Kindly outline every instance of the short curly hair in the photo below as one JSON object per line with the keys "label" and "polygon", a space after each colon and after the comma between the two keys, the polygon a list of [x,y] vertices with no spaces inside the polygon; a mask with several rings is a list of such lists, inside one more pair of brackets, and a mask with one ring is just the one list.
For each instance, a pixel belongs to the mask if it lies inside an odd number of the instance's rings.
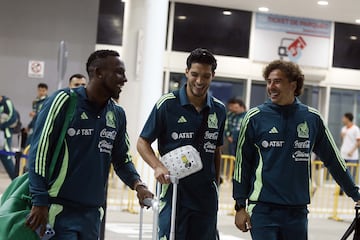
{"label": "short curly hair", "polygon": [[103,60],[107,58],[109,56],[119,57],[120,56],[119,53],[113,50],[98,50],[94,52],[89,56],[89,57],[86,64],[86,70],[90,78],[94,75],[93,71],[95,67],[99,67],[102,66]]}
{"label": "short curly hair", "polygon": [[296,81],[297,82],[297,86],[294,92],[295,97],[296,96],[300,96],[301,95],[303,91],[304,79],[304,75],[298,65],[292,62],[280,60],[275,60],[268,64],[265,68],[263,72],[263,76],[265,80],[269,77],[270,73],[275,70],[279,70],[284,73],[287,78],[290,82]]}

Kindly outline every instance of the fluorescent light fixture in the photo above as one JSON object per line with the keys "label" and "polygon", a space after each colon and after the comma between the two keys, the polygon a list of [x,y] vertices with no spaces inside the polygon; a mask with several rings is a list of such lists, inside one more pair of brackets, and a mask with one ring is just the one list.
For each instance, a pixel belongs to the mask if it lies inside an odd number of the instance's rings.
{"label": "fluorescent light fixture", "polygon": [[177,19],[181,20],[185,20],[188,18],[186,16],[182,15],[178,16],[177,15]]}
{"label": "fluorescent light fixture", "polygon": [[261,12],[268,12],[269,10],[269,8],[265,7],[260,7],[257,9]]}
{"label": "fluorescent light fixture", "polygon": [[228,16],[232,15],[232,12],[227,10],[225,10],[221,13],[224,13],[222,14]]}
{"label": "fluorescent light fixture", "polygon": [[351,37],[350,35],[350,40],[354,40],[354,41],[358,39],[357,36],[352,35]]}
{"label": "fluorescent light fixture", "polygon": [[327,6],[329,4],[328,1],[318,1],[317,4],[323,6]]}
{"label": "fluorescent light fixture", "polygon": [[355,22],[358,24],[360,24],[360,19],[356,19]]}

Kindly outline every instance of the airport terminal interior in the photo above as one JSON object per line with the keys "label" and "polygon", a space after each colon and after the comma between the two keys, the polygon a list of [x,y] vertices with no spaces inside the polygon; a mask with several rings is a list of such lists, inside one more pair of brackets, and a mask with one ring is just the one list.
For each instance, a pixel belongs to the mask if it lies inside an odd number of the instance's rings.
{"label": "airport terminal interior", "polygon": [[[267,99],[266,86],[262,73],[264,66],[273,60],[280,59],[295,62],[301,67],[305,76],[304,93],[298,98],[304,103],[319,110],[337,145],[341,145],[342,116],[348,111],[354,114],[354,123],[360,125],[360,0],[329,0],[325,1],[309,0],[298,1],[276,0],[107,0],[52,1],[40,0],[34,4],[27,1],[14,0],[2,2],[0,10],[0,94],[11,98],[20,114],[22,123],[26,126],[30,120],[31,103],[36,95],[36,87],[40,82],[49,85],[49,93],[67,86],[69,77],[75,73],[86,74],[85,63],[91,52],[100,49],[112,49],[118,51],[125,64],[128,81],[120,94],[119,103],[126,111],[132,153],[140,171],[148,182],[153,182],[153,173],[141,160],[136,151],[136,141],[144,123],[154,104],[162,94],[176,90],[185,84],[186,57],[194,49],[199,47],[209,49],[215,56],[219,64],[208,92],[225,104],[230,98],[237,97],[244,101],[248,109],[263,103]],[[353,202],[339,193],[339,188],[315,155],[312,167],[313,175],[312,204],[309,208],[311,218],[310,223],[322,227],[310,227],[309,239],[339,239],[354,215]],[[120,209],[138,214],[135,197],[112,175],[109,185],[109,217],[111,221],[106,233],[109,239],[132,239],[131,234],[117,233],[116,224],[119,219],[126,222],[124,217],[114,217]],[[223,224],[223,239],[249,240],[250,236],[241,234],[233,225],[233,201],[231,197],[231,175],[234,160],[224,148],[222,168],[223,184],[220,199],[220,214],[232,227]],[[329,224],[335,232],[327,235],[325,228]],[[1,185],[7,184],[5,174],[2,170]],[[356,167],[356,183],[359,184],[358,164]],[[1,186],[0,193],[6,186]],[[149,215],[146,221],[151,222]]]}

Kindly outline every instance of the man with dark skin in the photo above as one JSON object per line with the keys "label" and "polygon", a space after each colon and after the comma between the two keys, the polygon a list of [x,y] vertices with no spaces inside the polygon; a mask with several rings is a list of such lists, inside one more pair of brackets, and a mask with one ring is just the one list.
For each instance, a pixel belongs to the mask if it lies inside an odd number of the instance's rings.
{"label": "man with dark skin", "polygon": [[[109,172],[110,164],[113,164],[115,172],[131,189],[136,190],[141,206],[144,198],[152,198],[153,195],[142,182],[131,160],[129,141],[126,131],[126,120],[124,110],[110,99],[119,96],[122,88],[127,80],[125,74],[125,67],[117,52],[109,50],[100,50],[91,54],[86,65],[89,76],[89,83],[86,88],[80,87],[72,90],[65,89],[55,92],[44,105],[36,123],[32,147],[29,156],[29,176],[33,207],[26,223],[33,231],[40,227],[41,235],[44,233],[47,222],[55,229],[56,239],[97,239],[99,235],[100,218],[102,214],[100,208],[104,202],[104,191]],[[47,171],[37,166],[48,168],[53,147],[47,145],[56,143],[64,118],[68,101],[58,101],[58,99],[69,98],[69,91],[74,91],[77,98],[75,111],[64,140],[64,145],[56,162],[63,162],[56,165],[53,176],[47,181]],[[55,106],[60,107],[60,111],[51,111]]]}

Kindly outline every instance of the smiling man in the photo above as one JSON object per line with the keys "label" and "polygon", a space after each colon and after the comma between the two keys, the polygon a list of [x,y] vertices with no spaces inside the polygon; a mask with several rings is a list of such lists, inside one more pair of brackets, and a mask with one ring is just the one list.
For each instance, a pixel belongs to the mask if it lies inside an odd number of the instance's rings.
{"label": "smiling man", "polygon": [[217,99],[209,95],[208,90],[214,77],[217,64],[216,59],[208,50],[199,48],[192,51],[187,60],[187,67],[185,71],[187,82],[180,90],[166,94],[160,98],[154,107],[140,135],[137,146],[138,150],[142,157],[154,170],[156,179],[163,184],[161,196],[162,207],[160,211],[159,222],[159,233],[160,239],[169,239],[171,210],[172,185],[167,185],[168,181],[166,177],[170,172],[155,155],[151,145],[152,141],[158,140],[158,149],[161,156],[173,150],[186,145],[192,145],[199,153],[203,166],[201,170],[180,180],[178,192],[175,239],[180,240],[215,240],[218,203],[217,186],[219,179],[219,169],[221,154],[221,147],[223,143],[223,134],[226,115],[224,105]]}
{"label": "smiling man", "polygon": [[270,63],[265,69],[263,75],[267,83],[267,92],[270,98],[265,103],[248,111],[242,122],[238,143],[233,181],[233,196],[236,201],[235,210],[236,210],[235,223],[238,228],[244,232],[250,229],[252,238],[256,240],[307,240],[308,212],[307,206],[310,202],[310,159],[312,151],[316,153],[325,164],[336,181],[354,201],[359,201],[360,194],[346,168],[345,162],[341,157],[333,138],[324,123],[318,111],[301,103],[297,98],[302,92],[304,81],[304,76],[298,66],[291,62],[277,60]]}
{"label": "smiling man", "polygon": [[[71,90],[68,88],[57,91],[45,102],[36,122],[33,139],[29,156],[29,176],[33,207],[27,221],[27,225],[34,230],[40,227],[43,235],[48,221],[55,231],[55,239],[60,240],[98,239],[100,222],[102,215],[101,207],[105,200],[105,187],[108,177],[111,163],[117,175],[132,189],[137,191],[140,202],[146,197],[153,197],[142,182],[131,160],[129,141],[126,129],[126,118],[124,110],[110,99],[119,96],[122,88],[127,81],[124,62],[120,58],[117,52],[110,50],[97,50],[89,56],[86,67],[89,77],[88,88],[80,87]],[[62,147],[52,176],[48,176],[50,163],[64,123],[66,110],[69,103],[69,95],[72,90],[76,94],[76,106],[73,117],[66,132],[65,140],[60,143]]]}

